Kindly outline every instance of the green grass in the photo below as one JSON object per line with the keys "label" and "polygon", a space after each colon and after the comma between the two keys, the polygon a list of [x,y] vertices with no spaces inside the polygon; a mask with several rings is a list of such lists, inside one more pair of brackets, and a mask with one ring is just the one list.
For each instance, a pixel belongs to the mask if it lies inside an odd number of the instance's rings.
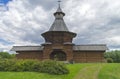
{"label": "green grass", "polygon": [[98,79],[97,74],[98,76],[99,71],[101,68],[102,64],[93,64],[90,66],[84,67],[84,68],[79,71],[79,73],[72,79]]}
{"label": "green grass", "polygon": [[117,63],[111,64],[102,64],[96,63],[98,64],[93,63],[95,64],[71,64],[66,66],[69,68],[70,72],[70,74],[66,75],[51,75],[43,73],[29,72],[0,72],[0,79],[120,79],[120,64],[115,64]]}
{"label": "green grass", "polygon": [[99,78],[100,79],[120,79],[120,64],[116,63],[112,64],[105,64],[100,71],[98,76]]}

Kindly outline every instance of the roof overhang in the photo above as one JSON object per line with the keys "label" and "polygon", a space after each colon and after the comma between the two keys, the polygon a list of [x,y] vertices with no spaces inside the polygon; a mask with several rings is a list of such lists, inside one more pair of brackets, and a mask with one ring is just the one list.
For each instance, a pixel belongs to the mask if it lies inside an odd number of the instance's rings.
{"label": "roof overhang", "polygon": [[48,34],[53,33],[59,33],[57,32],[62,33],[68,33],[72,35],[74,36],[72,37],[76,37],[77,34],[72,32],[66,31],[48,31],[46,32],[45,32],[41,34],[43,37]]}
{"label": "roof overhang", "polygon": [[73,51],[105,51],[109,49],[107,47],[106,44],[93,44],[95,45],[91,44],[93,45],[77,45],[73,46]]}
{"label": "roof overhang", "polygon": [[10,50],[13,51],[42,51],[44,47],[45,46],[12,46],[14,47]]}

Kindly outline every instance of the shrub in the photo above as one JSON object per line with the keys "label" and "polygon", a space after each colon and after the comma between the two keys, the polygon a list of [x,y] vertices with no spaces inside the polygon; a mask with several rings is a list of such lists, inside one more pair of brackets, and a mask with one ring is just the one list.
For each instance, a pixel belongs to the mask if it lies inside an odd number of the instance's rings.
{"label": "shrub", "polygon": [[63,74],[68,74],[69,72],[70,71],[66,68],[65,64],[55,61],[50,60],[44,61],[41,63],[42,65],[41,64],[42,68],[40,71],[41,72],[52,74],[60,74],[58,75]]}
{"label": "shrub", "polygon": [[21,72],[26,71],[35,72],[39,72],[53,74],[57,75],[58,74],[68,74],[69,72],[70,71],[66,68],[65,64],[55,61],[50,60],[39,62],[41,61],[35,60],[13,60],[3,59],[5,60],[1,60],[0,63],[0,71],[12,71]]}
{"label": "shrub", "polygon": [[108,63],[113,63],[113,59],[112,58],[108,58],[106,59]]}
{"label": "shrub", "polygon": [[[34,68],[35,64],[38,64],[40,62],[36,60],[17,60],[13,67],[13,71],[19,71],[17,72],[21,71],[19,72],[26,71],[32,71],[30,72],[34,71]],[[37,71],[38,71],[38,70],[37,69]]]}
{"label": "shrub", "polygon": [[115,51],[106,52],[104,55],[104,56],[107,60],[107,58],[112,58],[114,63],[120,63],[120,51],[115,50]]}
{"label": "shrub", "polygon": [[21,62],[22,68],[23,66],[23,71],[33,71],[34,65],[34,64],[38,62],[35,60],[24,60]]}
{"label": "shrub", "polygon": [[2,59],[4,60],[0,60],[0,71],[11,71],[12,66],[15,65],[16,61],[14,60]]}
{"label": "shrub", "polygon": [[24,71],[24,67],[22,65],[22,60],[17,60],[19,61],[15,61],[17,62],[12,66],[10,71],[13,71],[20,72]]}

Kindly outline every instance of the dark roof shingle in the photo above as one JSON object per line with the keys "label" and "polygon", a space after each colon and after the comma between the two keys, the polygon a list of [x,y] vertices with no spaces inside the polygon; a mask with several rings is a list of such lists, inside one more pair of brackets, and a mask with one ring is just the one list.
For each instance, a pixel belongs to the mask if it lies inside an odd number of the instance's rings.
{"label": "dark roof shingle", "polygon": [[108,50],[107,46],[104,44],[96,44],[94,45],[77,45],[73,46],[73,50],[76,51],[103,51]]}
{"label": "dark roof shingle", "polygon": [[42,46],[12,46],[14,47],[10,50],[13,51],[42,51],[44,47]]}

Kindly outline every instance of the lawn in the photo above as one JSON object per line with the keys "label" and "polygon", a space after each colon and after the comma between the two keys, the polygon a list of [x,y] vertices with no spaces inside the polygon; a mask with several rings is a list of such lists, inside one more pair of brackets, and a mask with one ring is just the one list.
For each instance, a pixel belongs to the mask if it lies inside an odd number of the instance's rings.
{"label": "lawn", "polygon": [[120,64],[114,63],[116,64],[105,64],[100,71],[98,76],[99,78],[100,79],[120,79]]}
{"label": "lawn", "polygon": [[115,63],[113,64],[104,64],[106,63],[102,64],[104,63],[90,64],[91,63],[87,64],[71,64],[66,66],[69,68],[70,72],[70,74],[66,75],[51,75],[42,73],[30,72],[0,72],[0,79],[120,79],[120,64]]}

